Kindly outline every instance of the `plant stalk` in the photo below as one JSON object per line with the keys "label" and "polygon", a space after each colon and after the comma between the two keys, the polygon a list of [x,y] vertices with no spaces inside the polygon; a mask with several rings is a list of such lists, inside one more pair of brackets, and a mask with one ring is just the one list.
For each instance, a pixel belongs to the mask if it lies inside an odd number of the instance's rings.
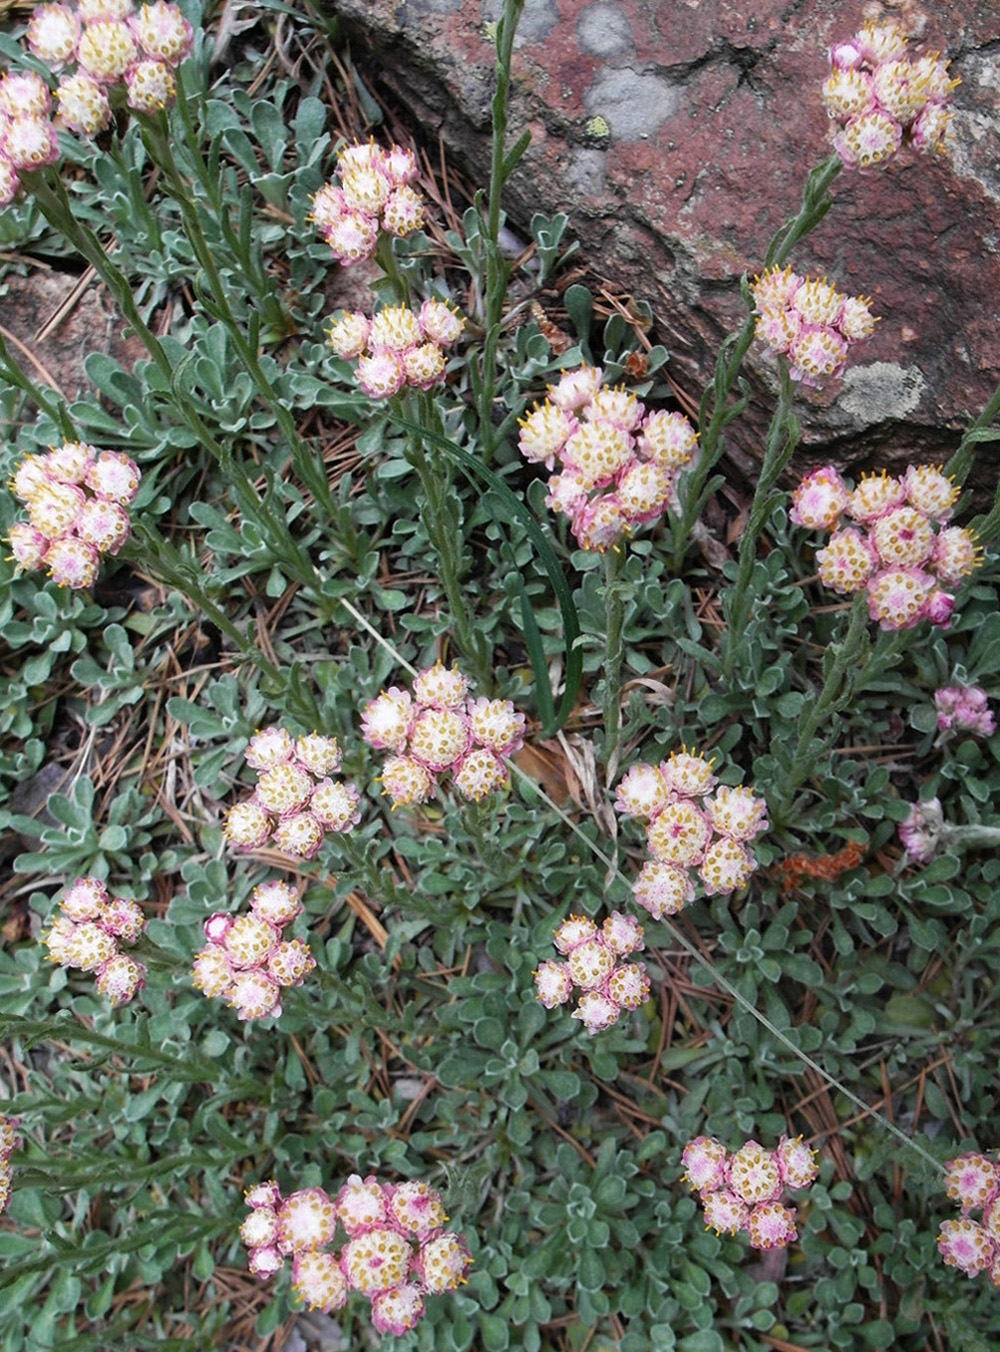
{"label": "plant stalk", "polygon": [[723,593],[723,605],[726,622],[723,641],[724,651],[722,679],[728,685],[738,663],[743,659],[752,600],[749,594],[760,535],[775,504],[773,489],[793,454],[799,438],[799,423],[792,413],[794,390],[786,362],[779,358],[780,391],[779,398],[771,419],[765,445],[765,451],[745,529],[741,536],[738,551],[738,570],[735,583]]}
{"label": "plant stalk", "polygon": [[826,741],[817,735],[831,717],[842,709],[853,695],[861,688],[870,672],[871,649],[868,643],[867,627],[869,622],[867,592],[861,591],[852,602],[847,628],[841,640],[830,649],[822,687],[801,719],[790,769],[779,771],[774,789],[768,795],[769,809],[777,824],[783,823],[791,807],[794,794],[810,777],[826,747]]}
{"label": "plant stalk", "polygon": [[[748,390],[741,377],[743,363],[755,334],[754,304],[745,276],[741,289],[749,312],[741,327],[723,341],[717,359],[714,379],[703,392],[699,412],[700,455],[696,468],[681,477],[682,512],[673,532],[673,572],[681,572],[692,529],[717,485],[708,479],[724,450],[725,427],[742,413],[748,403]],[[807,178],[799,211],[774,234],[765,253],[764,269],[783,266],[797,244],[816,228],[834,203],[828,191],[844,166],[835,153],[814,169]],[[738,385],[742,390],[734,403],[729,402]]]}
{"label": "plant stalk", "polygon": [[496,388],[498,351],[501,334],[503,311],[511,269],[502,252],[499,241],[502,217],[501,204],[503,189],[513,169],[507,160],[506,147],[514,40],[518,23],[524,7],[524,0],[504,0],[503,13],[497,27],[496,44],[497,55],[495,92],[492,102],[492,139],[487,211],[485,217],[485,255],[486,269],[484,337],[480,363],[481,376],[478,389],[480,434],[480,448],[485,464],[492,463],[496,445],[496,435],[493,423],[493,406]]}
{"label": "plant stalk", "polygon": [[604,737],[603,757],[606,771],[606,781],[609,786],[616,776],[620,757],[622,675],[624,659],[625,584],[623,578],[627,554],[623,543],[606,550],[603,556],[604,572],[603,596],[605,608],[605,657],[601,691]]}
{"label": "plant stalk", "polygon": [[321,720],[315,699],[304,696],[284,672],[267,658],[258,646],[246,637],[229,618],[225,611],[212,600],[203,586],[196,566],[188,560],[148,522],[141,520],[133,525],[137,544],[133,552],[152,575],[178,590],[231,641],[245,662],[258,669],[272,685],[269,694],[280,694],[289,710],[312,726],[319,726]]}
{"label": "plant stalk", "polygon": [[[280,399],[261,365],[255,344],[249,341],[235,315],[215,257],[203,230],[196,201],[178,166],[171,147],[169,131],[165,119],[146,119],[147,143],[155,160],[164,172],[164,182],[180,209],[187,234],[208,284],[217,316],[225,328],[241,363],[248,374],[261,401],[272,414],[288,444],[298,474],[328,516],[336,510],[326,473],[315,463],[312,452],[300,435],[293,416]],[[188,152],[195,167],[199,185],[211,193],[210,200],[219,220],[225,208],[203,158],[186,96],[179,88],[177,106]],[[234,260],[244,274],[247,270],[247,259],[238,257]]]}
{"label": "plant stalk", "polygon": [[59,403],[52,403],[12,354],[1,332],[0,335],[0,378],[16,388],[20,389],[53,424],[58,427],[68,442],[76,439],[76,432],[68,412],[65,401],[57,391],[53,392]]}

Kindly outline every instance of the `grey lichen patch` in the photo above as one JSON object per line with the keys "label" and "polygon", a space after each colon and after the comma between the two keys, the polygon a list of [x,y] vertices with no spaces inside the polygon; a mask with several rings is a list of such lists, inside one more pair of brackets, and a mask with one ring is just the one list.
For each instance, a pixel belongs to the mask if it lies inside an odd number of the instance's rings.
{"label": "grey lichen patch", "polygon": [[567,166],[565,179],[567,186],[575,192],[584,195],[599,196],[604,192],[606,177],[606,152],[600,149],[583,147],[573,150]]}
{"label": "grey lichen patch", "polygon": [[875,362],[864,365],[850,367],[846,372],[838,402],[839,409],[865,425],[903,418],[915,410],[926,387],[926,380],[917,366],[904,367],[893,363]]}
{"label": "grey lichen patch", "polygon": [[[541,42],[548,36],[559,21],[558,7],[553,0],[525,0],[525,5],[518,23],[515,39],[515,47]],[[502,0],[484,0],[482,11],[484,22],[497,21],[501,17],[503,10]]]}
{"label": "grey lichen patch", "polygon": [[680,88],[651,73],[639,73],[629,68],[603,69],[583,97],[584,105],[591,116],[600,116],[607,120],[616,141],[635,141],[651,134],[664,122],[680,110],[682,96]]}
{"label": "grey lichen patch", "polygon": [[1000,201],[1000,173],[997,160],[997,110],[1000,103],[1000,56],[977,51],[962,61],[963,98],[960,106],[956,108],[948,131],[944,150],[954,172],[962,177],[974,179],[994,201]]}
{"label": "grey lichen patch", "polygon": [[407,13],[412,11],[414,15],[427,14],[447,14],[457,12],[462,6],[462,0],[407,0],[404,9],[403,19],[404,25]]}
{"label": "grey lichen patch", "polygon": [[630,25],[627,18],[618,5],[611,3],[596,3],[583,10],[577,19],[576,32],[581,48],[588,54],[603,58],[619,56],[631,50],[634,44]]}

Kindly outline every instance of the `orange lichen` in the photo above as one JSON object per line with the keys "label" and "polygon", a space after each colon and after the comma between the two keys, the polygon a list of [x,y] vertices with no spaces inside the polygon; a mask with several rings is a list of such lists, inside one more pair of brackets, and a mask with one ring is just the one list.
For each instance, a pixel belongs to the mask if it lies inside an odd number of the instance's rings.
{"label": "orange lichen", "polygon": [[858,866],[864,858],[865,846],[852,840],[842,849],[834,853],[813,856],[802,853],[788,856],[771,870],[771,875],[777,882],[782,893],[786,894],[798,886],[807,878],[814,878],[824,881],[832,881],[842,874]]}

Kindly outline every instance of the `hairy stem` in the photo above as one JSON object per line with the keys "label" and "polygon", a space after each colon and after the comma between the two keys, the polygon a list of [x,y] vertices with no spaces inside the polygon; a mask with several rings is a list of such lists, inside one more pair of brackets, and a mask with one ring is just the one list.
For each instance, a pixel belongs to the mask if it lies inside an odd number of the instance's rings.
{"label": "hairy stem", "polygon": [[47,394],[43,394],[40,388],[17,361],[0,332],[0,378],[16,388],[21,390],[52,423],[59,427],[64,437],[69,441],[75,439],[76,433],[65,403],[61,395],[53,391],[57,403],[51,402]]}
{"label": "hairy stem", "polygon": [[[326,475],[299,433],[294,417],[278,396],[260,363],[256,343],[249,341],[234,313],[228,292],[216,259],[202,227],[196,200],[178,166],[172,150],[169,129],[163,120],[148,119],[146,129],[146,141],[152,155],[164,173],[164,183],[180,209],[186,232],[207,282],[217,316],[226,329],[238,357],[251,380],[260,400],[273,416],[287,442],[298,474],[325,512],[332,515],[335,505]],[[195,167],[198,184],[207,191],[213,181],[202,156],[198,135],[183,91],[178,91],[178,108],[187,151]],[[213,184],[210,200],[220,222],[225,208]],[[234,260],[241,274],[246,275],[249,260],[237,256]]]}
{"label": "hairy stem", "polygon": [[504,304],[511,270],[500,249],[501,207],[502,192],[513,166],[507,164],[506,147],[514,38],[525,0],[504,0],[503,13],[497,28],[496,86],[492,104],[492,139],[488,205],[485,220],[485,251],[486,273],[484,326],[485,330],[480,366],[481,374],[478,391],[481,452],[487,466],[491,463],[496,444],[496,436],[493,424],[493,404],[496,390],[497,360]]}
{"label": "hairy stem", "polygon": [[179,591],[213,624],[229,638],[245,662],[258,669],[271,685],[271,694],[280,694],[289,710],[313,726],[320,726],[320,714],[316,701],[293,685],[286,672],[270,661],[256,644],[246,637],[207,593],[196,565],[187,559],[148,522],[142,521],[135,524],[136,545],[132,551],[151,574]]}
{"label": "hairy stem", "polygon": [[[460,519],[457,515],[449,463],[432,444],[426,451],[419,435],[409,434],[406,455],[419,476],[425,508],[423,524],[438,559],[439,575],[449,608],[452,629],[456,643],[472,667],[479,685],[486,691],[491,687],[492,679],[489,645],[468,614],[465,590],[462,584],[465,570]],[[419,423],[432,422],[434,417],[432,401],[426,395],[418,400],[416,419]]]}
{"label": "hairy stem", "polygon": [[[869,622],[867,592],[862,592],[854,598],[846,631],[840,641],[828,650],[822,687],[803,714],[799,727],[790,768],[779,773],[772,791],[768,793],[768,805],[776,824],[783,824],[787,818],[795,792],[808,780],[828,745],[827,739],[818,735],[833,715],[841,710],[872,675],[869,669],[872,650],[868,642],[867,627]],[[876,664],[883,671],[885,661]]]}
{"label": "hairy stem", "polygon": [[[725,339],[718,354],[713,382],[703,391],[699,413],[700,456],[696,468],[681,478],[682,510],[673,532],[673,570],[680,573],[693,527],[716,487],[709,477],[723,452],[725,428],[746,408],[749,390],[741,378],[743,362],[754,338],[755,320],[753,301],[745,276],[741,287],[749,313],[740,328]],[[797,214],[785,223],[772,238],[765,253],[764,268],[779,267],[786,263],[796,245],[822,221],[834,202],[828,191],[843,167],[838,155],[833,155],[809,173],[804,187],[802,204]],[[731,403],[731,395],[741,386],[739,397]]]}
{"label": "hairy stem", "polygon": [[799,435],[799,424],[792,412],[794,392],[786,363],[779,358],[780,384],[779,399],[771,419],[765,445],[765,450],[747,522],[739,543],[737,576],[734,584],[723,593],[723,605],[726,623],[723,639],[724,654],[722,676],[724,682],[729,682],[737,665],[743,658],[752,600],[749,593],[756,557],[758,540],[774,505],[773,489],[795,450]]}
{"label": "hairy stem", "polygon": [[603,590],[605,609],[605,657],[601,690],[604,737],[603,757],[606,771],[606,781],[609,785],[616,776],[620,757],[622,672],[624,659],[625,585],[623,579],[626,556],[625,548],[621,546],[609,549],[603,556],[605,580]]}

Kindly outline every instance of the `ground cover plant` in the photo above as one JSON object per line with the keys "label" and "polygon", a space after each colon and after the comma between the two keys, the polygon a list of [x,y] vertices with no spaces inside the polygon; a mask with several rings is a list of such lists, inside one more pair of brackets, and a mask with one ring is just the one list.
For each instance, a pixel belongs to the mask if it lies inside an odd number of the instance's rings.
{"label": "ground cover plant", "polygon": [[[1000,501],[977,512],[961,485],[997,434],[1000,392],[974,417],[948,463],[859,477],[796,465],[801,385],[836,380],[875,324],[871,303],[800,266],[803,240],[835,203],[840,174],[883,173],[943,142],[954,85],[945,62],[889,21],[843,35],[823,88],[835,152],[804,179],[802,205],[743,284],[747,320],[725,343],[700,407],[678,407],[651,316],[586,283],[566,217],[532,219],[512,249],[501,194],[527,144],[506,134],[517,2],[483,35],[496,49],[492,176],[481,192],[429,156],[375,99],[322,15],[278,5],[233,24],[231,12],[90,0],[43,7],[0,38],[0,225],[8,270],[46,259],[93,271],[143,355],[90,354],[87,392],[72,400],[22,346],[0,333],[5,462],[1,817],[9,845],[1,965],[0,1347],[26,1349],[345,1347],[604,1349],[990,1348],[1000,1331],[1000,1219],[996,1076],[998,568]],[[749,397],[740,371],[754,341],[774,355],[775,409],[732,552],[704,526],[726,477],[725,448]]]}

